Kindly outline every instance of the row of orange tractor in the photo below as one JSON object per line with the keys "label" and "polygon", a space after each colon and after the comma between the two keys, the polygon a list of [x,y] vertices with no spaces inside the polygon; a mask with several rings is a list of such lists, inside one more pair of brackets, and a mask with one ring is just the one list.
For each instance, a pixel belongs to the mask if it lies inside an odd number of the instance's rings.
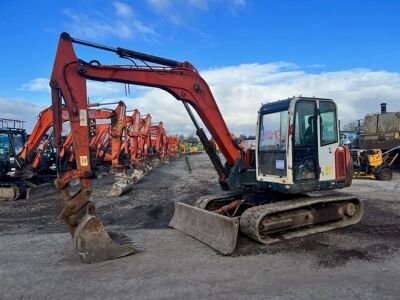
{"label": "row of orange tractor", "polygon": [[[162,122],[152,123],[152,118],[150,114],[142,115],[138,109],[127,111],[124,101],[114,103],[105,103],[109,105],[116,104],[115,109],[105,108],[98,108],[103,104],[97,103],[89,103],[87,113],[90,129],[90,149],[93,166],[93,176],[98,177],[112,173],[115,177],[115,182],[110,192],[110,196],[119,196],[127,191],[154,167],[158,167],[170,159],[179,157],[179,137],[167,134]],[[21,197],[30,197],[34,192],[37,197],[52,191],[49,186],[41,184],[56,176],[56,173],[76,169],[76,160],[73,141],[73,135],[71,131],[62,136],[62,146],[56,150],[53,146],[52,141],[53,111],[51,107],[41,111],[30,135],[26,136],[25,130],[17,126],[20,122],[14,121],[12,126],[4,119],[0,135],[0,154],[3,163],[0,175],[0,200],[14,200]],[[69,114],[67,109],[63,106],[61,116],[65,132],[69,127]]]}

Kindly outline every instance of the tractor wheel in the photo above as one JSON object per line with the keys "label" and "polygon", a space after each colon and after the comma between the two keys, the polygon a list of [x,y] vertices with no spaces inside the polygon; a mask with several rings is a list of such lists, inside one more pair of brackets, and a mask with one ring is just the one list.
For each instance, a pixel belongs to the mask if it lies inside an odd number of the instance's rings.
{"label": "tractor wheel", "polygon": [[385,181],[390,181],[392,178],[392,172],[391,168],[387,167],[388,166],[383,166],[378,169],[376,173],[376,178],[377,176],[378,180]]}

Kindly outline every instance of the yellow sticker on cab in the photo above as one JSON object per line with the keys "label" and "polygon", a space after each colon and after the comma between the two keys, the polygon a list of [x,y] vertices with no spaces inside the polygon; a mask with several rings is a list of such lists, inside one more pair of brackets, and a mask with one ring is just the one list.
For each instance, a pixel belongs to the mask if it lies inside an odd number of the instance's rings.
{"label": "yellow sticker on cab", "polygon": [[80,165],[84,167],[88,166],[88,157],[86,156],[80,156]]}
{"label": "yellow sticker on cab", "polygon": [[329,176],[332,172],[332,169],[331,164],[330,166],[329,164],[325,166],[325,175]]}

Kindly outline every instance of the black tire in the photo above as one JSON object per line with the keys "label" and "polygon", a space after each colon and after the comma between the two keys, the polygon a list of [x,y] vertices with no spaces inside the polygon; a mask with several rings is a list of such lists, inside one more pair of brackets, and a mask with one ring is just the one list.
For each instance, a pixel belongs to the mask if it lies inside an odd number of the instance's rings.
{"label": "black tire", "polygon": [[378,180],[385,181],[390,181],[392,178],[392,172],[391,168],[390,168],[386,166],[381,166],[376,172],[376,178],[377,176]]}

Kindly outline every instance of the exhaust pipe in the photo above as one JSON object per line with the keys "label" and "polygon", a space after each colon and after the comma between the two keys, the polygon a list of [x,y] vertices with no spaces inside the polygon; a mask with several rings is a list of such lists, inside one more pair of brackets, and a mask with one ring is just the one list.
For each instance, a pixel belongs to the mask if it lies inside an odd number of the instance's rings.
{"label": "exhaust pipe", "polygon": [[381,114],[383,114],[387,113],[387,103],[382,103],[380,104],[381,110]]}

